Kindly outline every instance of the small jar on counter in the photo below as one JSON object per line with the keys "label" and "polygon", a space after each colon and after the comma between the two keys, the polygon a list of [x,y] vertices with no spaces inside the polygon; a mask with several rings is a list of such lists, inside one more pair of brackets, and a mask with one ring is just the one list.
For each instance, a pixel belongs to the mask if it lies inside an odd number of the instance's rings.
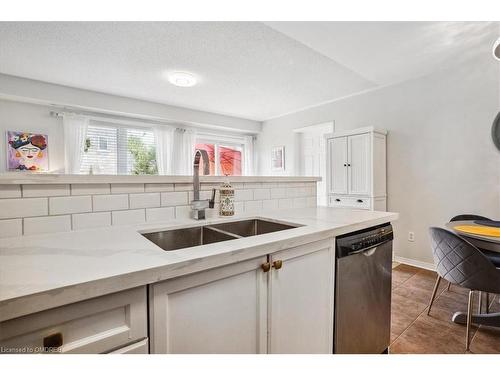
{"label": "small jar on counter", "polygon": [[219,216],[233,216],[235,212],[234,205],[234,189],[228,182],[224,182],[219,189],[220,200],[219,209]]}

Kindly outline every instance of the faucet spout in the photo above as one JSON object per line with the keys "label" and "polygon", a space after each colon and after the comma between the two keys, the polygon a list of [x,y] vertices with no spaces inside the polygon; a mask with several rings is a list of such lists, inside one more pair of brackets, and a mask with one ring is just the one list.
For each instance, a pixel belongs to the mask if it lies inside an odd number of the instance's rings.
{"label": "faucet spout", "polygon": [[194,195],[192,203],[193,217],[195,219],[205,219],[205,208],[212,208],[214,204],[213,198],[212,200],[200,200],[200,186],[199,175],[200,159],[203,160],[204,175],[209,175],[209,158],[208,154],[206,150],[197,150],[194,156],[193,171],[193,191]]}

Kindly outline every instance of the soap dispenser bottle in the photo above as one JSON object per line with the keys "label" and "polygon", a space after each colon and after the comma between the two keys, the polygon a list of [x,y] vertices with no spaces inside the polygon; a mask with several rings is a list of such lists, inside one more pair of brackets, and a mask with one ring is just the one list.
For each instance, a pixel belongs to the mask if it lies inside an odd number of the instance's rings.
{"label": "soap dispenser bottle", "polygon": [[219,216],[233,216],[235,211],[234,206],[234,189],[229,182],[224,182],[221,186],[219,190],[220,199],[219,210]]}

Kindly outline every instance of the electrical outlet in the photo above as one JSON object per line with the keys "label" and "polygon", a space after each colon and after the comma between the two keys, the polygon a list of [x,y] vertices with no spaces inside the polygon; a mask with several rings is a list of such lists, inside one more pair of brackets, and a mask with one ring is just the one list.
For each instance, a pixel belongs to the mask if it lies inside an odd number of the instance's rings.
{"label": "electrical outlet", "polygon": [[412,231],[408,232],[408,241],[413,242],[414,242],[415,238],[415,236],[414,232],[410,232]]}

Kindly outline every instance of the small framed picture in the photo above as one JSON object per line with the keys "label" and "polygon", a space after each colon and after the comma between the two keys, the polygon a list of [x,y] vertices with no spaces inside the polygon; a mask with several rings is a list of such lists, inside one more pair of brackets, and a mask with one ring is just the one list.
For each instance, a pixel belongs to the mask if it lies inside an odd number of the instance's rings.
{"label": "small framed picture", "polygon": [[272,148],[271,162],[272,170],[275,171],[284,171],[285,169],[285,146],[278,146]]}
{"label": "small framed picture", "polygon": [[47,135],[25,132],[11,131],[7,131],[7,170],[12,171],[21,171],[44,172],[48,171],[48,139]]}

